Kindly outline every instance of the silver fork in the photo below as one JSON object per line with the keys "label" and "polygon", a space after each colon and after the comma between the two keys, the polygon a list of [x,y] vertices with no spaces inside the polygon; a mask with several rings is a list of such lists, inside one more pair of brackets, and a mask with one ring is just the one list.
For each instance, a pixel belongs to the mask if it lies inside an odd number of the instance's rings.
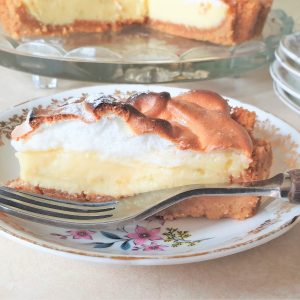
{"label": "silver fork", "polygon": [[293,203],[300,203],[300,169],[296,169],[281,173],[271,178],[266,180],[237,184],[195,185],[191,185],[168,189],[144,193],[122,199],[103,203],[81,203],[70,201],[66,201],[45,196],[46,195],[33,194],[19,191],[5,187],[0,187],[0,210],[12,215],[48,224],[59,225],[67,227],[86,228],[95,228],[115,223],[123,223],[129,221],[135,221],[147,218],[175,204],[195,196],[226,196],[230,195],[241,196],[246,195],[265,196],[285,199]]}

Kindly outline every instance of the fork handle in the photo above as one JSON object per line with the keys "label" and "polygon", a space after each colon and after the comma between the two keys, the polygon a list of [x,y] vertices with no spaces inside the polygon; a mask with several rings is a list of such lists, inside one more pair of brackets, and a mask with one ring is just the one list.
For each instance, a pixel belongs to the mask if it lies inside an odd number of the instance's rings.
{"label": "fork handle", "polygon": [[[280,173],[271,178],[264,180],[249,182],[234,184],[196,184],[146,193],[149,199],[144,195],[142,198],[146,203],[150,203],[147,209],[144,210],[143,213],[138,214],[137,220],[146,218],[173,205],[193,197],[204,196],[261,196],[286,199],[290,202],[300,204],[300,169],[296,169],[294,170],[290,170],[285,173]],[[137,195],[135,201],[140,200],[141,195]]]}
{"label": "fork handle", "polygon": [[289,174],[291,183],[290,189],[288,195],[288,199],[293,203],[300,203],[300,169],[295,169],[287,172]]}
{"label": "fork handle", "polygon": [[193,185],[184,187],[181,191],[181,197],[187,198],[195,196],[230,196],[228,195],[237,196],[247,196],[251,195],[256,196],[262,196],[280,198],[288,199],[292,203],[300,203],[300,169],[296,169],[285,172],[287,173],[280,173],[271,178],[265,180],[241,183],[237,184],[213,185]]}

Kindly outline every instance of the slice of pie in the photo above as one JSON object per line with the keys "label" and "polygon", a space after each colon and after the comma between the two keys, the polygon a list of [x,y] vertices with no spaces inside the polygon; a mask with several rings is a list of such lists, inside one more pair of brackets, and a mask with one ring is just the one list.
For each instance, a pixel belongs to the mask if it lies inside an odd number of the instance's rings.
{"label": "slice of pie", "polygon": [[131,24],[148,24],[154,28],[172,34],[194,39],[229,45],[242,42],[260,34],[271,6],[273,0],[109,0],[90,0],[86,1],[80,0],[0,0],[0,21],[5,29],[14,37],[45,35],[58,35],[82,32],[101,32],[122,27]]}
{"label": "slice of pie", "polygon": [[[24,123],[16,127],[12,133],[12,145],[16,149],[20,167],[20,178],[10,184],[14,187],[81,201],[104,201],[111,197],[120,198],[139,193],[197,183],[216,183],[262,179],[268,176],[272,157],[269,142],[255,139],[252,133],[256,115],[241,108],[231,109],[221,96],[212,92],[199,90],[188,92],[172,99],[168,92],[158,93],[147,92],[135,95],[121,102],[110,96],[90,96],[72,99],[58,108],[35,111],[31,112]],[[167,218],[190,216],[206,216],[211,218],[232,217],[242,219],[253,215],[259,204],[258,197],[238,198],[216,198],[212,200],[198,197],[170,208],[162,213]]]}

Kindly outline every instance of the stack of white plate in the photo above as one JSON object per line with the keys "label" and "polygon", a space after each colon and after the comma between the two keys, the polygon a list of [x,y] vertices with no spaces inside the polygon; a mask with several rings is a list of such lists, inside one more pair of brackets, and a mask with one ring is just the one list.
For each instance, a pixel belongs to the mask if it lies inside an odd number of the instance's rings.
{"label": "stack of white plate", "polygon": [[274,90],[278,97],[287,105],[296,112],[300,114],[300,32],[298,32],[290,35],[286,36],[281,40],[279,48],[275,51],[275,55],[276,59],[270,66],[270,73],[274,81],[273,86],[274,86]]}

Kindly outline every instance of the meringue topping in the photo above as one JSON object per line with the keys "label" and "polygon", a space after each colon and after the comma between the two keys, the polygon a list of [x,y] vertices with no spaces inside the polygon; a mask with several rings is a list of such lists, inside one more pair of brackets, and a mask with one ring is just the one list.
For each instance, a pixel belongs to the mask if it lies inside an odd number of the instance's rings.
{"label": "meringue topping", "polygon": [[25,122],[15,128],[11,135],[14,141],[25,141],[29,139],[44,125],[50,126],[59,122],[73,120],[78,120],[87,124],[97,122],[105,116],[114,115],[124,120],[135,135],[156,135],[176,145],[177,149],[209,152],[217,150],[231,149],[243,153],[250,158],[253,146],[248,131],[232,118],[230,114],[230,108],[226,100],[216,93],[198,90],[188,92],[173,98],[167,92],[159,93],[150,92],[137,94],[123,101],[118,101],[111,96],[100,95],[96,96],[85,96],[73,99],[55,109],[47,109],[30,112]]}

